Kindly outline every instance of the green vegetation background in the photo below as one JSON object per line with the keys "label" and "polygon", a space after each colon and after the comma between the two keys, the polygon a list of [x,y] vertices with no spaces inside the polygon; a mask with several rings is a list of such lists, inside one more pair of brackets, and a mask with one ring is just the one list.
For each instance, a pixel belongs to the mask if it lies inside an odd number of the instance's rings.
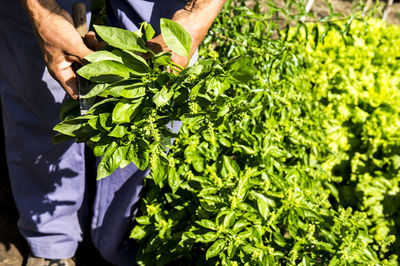
{"label": "green vegetation background", "polygon": [[[346,18],[332,12],[320,22],[304,13],[304,3],[288,0],[284,8],[270,4],[262,13],[258,0],[250,10],[243,1],[228,1],[227,6],[214,24],[200,51],[201,57],[224,61],[237,55],[251,55],[258,70],[257,78],[246,84],[240,84],[224,92],[230,99],[237,99],[222,125],[215,131],[209,129],[201,132],[191,123],[187,121],[169,156],[179,174],[178,181],[167,178],[161,187],[155,185],[151,177],[147,181],[137,225],[132,234],[141,244],[141,263],[149,265],[166,263],[179,257],[182,262],[194,264],[260,265],[291,264],[328,264],[332,265],[379,264],[398,265],[399,241],[396,237],[399,229],[400,111],[398,105],[400,98],[399,28],[374,19],[364,19],[358,10]],[[210,89],[223,85],[221,81],[211,78],[206,82]],[[95,2],[93,9],[103,14],[101,2]],[[291,21],[291,27],[285,27],[285,21]],[[100,16],[95,21],[104,21],[104,15]]]}

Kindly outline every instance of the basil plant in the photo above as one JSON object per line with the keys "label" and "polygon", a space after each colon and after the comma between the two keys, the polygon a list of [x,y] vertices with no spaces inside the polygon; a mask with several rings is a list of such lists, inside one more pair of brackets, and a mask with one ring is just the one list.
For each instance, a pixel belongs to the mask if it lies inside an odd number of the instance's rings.
{"label": "basil plant", "polygon": [[[77,107],[80,103],[70,100],[61,107],[60,117],[62,121],[53,129],[59,133],[54,138],[54,142],[73,139],[77,142],[84,142],[93,149],[95,156],[101,157],[97,172],[97,178],[100,179],[108,176],[119,167],[123,168],[133,162],[139,169],[143,170],[149,167],[156,183],[160,183],[174,167],[166,155],[168,146],[177,133],[172,131],[174,121],[184,120],[192,122],[200,130],[215,127],[222,123],[226,114],[231,111],[230,99],[223,92],[238,83],[245,83],[254,77],[255,70],[248,57],[236,57],[222,63],[212,59],[202,60],[185,69],[171,61],[172,53],[167,51],[155,53],[146,46],[146,40],[153,38],[155,31],[149,24],[143,23],[137,32],[106,26],[94,26],[97,33],[108,45],[104,49],[92,53],[84,58],[90,63],[77,70],[79,75],[90,82],[91,90],[80,98],[95,102],[85,115],[80,115]],[[192,46],[192,39],[182,26],[168,19],[161,19],[161,32],[163,40],[171,51],[179,55],[188,57]]]}

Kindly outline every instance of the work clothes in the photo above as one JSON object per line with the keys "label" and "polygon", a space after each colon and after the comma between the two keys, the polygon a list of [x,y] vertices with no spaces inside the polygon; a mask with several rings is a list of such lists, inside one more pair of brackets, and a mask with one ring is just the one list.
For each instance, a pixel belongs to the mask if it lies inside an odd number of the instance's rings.
{"label": "work clothes", "polygon": [[[0,93],[6,144],[7,161],[12,190],[20,216],[18,223],[18,228],[27,241],[34,256],[55,259],[72,257],[82,237],[84,224],[91,221],[91,234],[93,242],[104,258],[116,265],[135,265],[133,242],[128,239],[136,206],[144,177],[150,172],[140,171],[133,163],[122,169],[117,169],[112,175],[97,182],[97,189],[93,209],[93,217],[88,217],[88,200],[85,191],[85,176],[84,145],[69,142],[53,145],[50,140],[55,133],[52,129],[59,122],[58,115],[60,106],[67,97],[63,89],[48,73],[29,21],[19,1],[13,0],[0,0]],[[176,0],[112,0],[108,4],[108,16],[112,25],[135,31],[142,21],[148,21],[159,33],[159,19],[163,17],[170,18],[175,11],[184,7],[186,1]],[[59,0],[59,5],[70,12],[72,4],[77,0]],[[179,123],[174,123],[175,131],[179,129]],[[90,1],[85,1],[87,6],[90,11]]]}

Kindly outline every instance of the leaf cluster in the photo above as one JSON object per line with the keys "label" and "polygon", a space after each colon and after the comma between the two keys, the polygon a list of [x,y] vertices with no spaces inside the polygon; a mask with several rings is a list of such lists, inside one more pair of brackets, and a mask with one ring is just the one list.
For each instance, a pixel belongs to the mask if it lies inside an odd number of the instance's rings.
{"label": "leaf cluster", "polygon": [[[54,129],[60,133],[54,137],[55,142],[73,138],[76,142],[85,142],[93,149],[95,156],[101,157],[97,173],[98,180],[108,176],[119,167],[123,168],[133,162],[141,171],[150,166],[155,183],[160,183],[168,174],[170,163],[166,155],[167,147],[176,135],[174,131],[174,121],[185,119],[195,121],[199,130],[212,124],[221,124],[228,110],[230,99],[225,96],[225,91],[229,90],[233,84],[249,80],[255,74],[248,57],[236,57],[221,64],[210,60],[204,60],[184,70],[172,62],[170,52],[162,52],[155,54],[145,46],[145,41],[151,39],[155,32],[149,24],[143,23],[141,28],[136,32],[105,26],[94,26],[98,35],[109,44],[104,50],[92,53],[84,58],[90,63],[79,69],[77,74],[93,83],[88,94],[81,97],[95,101],[85,115],[79,115],[70,112],[77,104],[72,102],[66,103],[61,111],[62,120]],[[188,57],[192,44],[191,36],[178,24],[168,19],[161,19],[161,32],[163,38],[172,52]],[[145,60],[142,53],[147,53]],[[240,67],[246,65],[245,70]]]}
{"label": "leaf cluster", "polygon": [[316,99],[324,104],[323,109],[327,118],[324,122],[324,130],[327,135],[327,142],[332,152],[321,165],[335,176],[341,177],[342,181],[336,185],[339,193],[338,204],[366,212],[368,216],[369,231],[374,238],[374,249],[379,252],[381,259],[388,258],[393,255],[399,255],[399,240],[394,241],[399,231],[399,194],[398,189],[400,178],[399,172],[400,128],[400,110],[398,104],[400,97],[400,82],[399,78],[400,64],[399,60],[400,50],[398,45],[400,38],[398,26],[388,25],[378,20],[368,20],[368,32],[364,23],[354,22],[350,30],[353,35],[353,45],[343,46],[338,32],[332,32],[327,35],[324,44],[312,49],[312,42],[300,51],[306,55],[307,78],[314,81],[314,89],[318,92]]}

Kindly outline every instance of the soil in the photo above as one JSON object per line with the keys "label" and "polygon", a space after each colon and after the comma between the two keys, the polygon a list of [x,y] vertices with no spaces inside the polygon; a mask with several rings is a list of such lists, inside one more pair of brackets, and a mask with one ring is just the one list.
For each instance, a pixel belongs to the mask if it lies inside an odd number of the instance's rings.
{"label": "soil", "polygon": [[[10,184],[8,178],[7,168],[5,159],[3,130],[0,130],[0,162],[2,175],[0,177],[0,265],[5,266],[17,266],[24,265],[29,252],[29,247],[17,229],[17,223],[18,215],[10,189]],[[103,260],[90,241],[84,241],[78,249],[76,256],[78,266],[90,266],[94,265],[99,266],[111,265]],[[352,1],[331,0],[335,12],[347,14],[352,10]],[[323,16],[328,14],[328,6],[324,0],[315,0],[311,11],[317,16]],[[400,24],[400,3],[395,1],[389,14],[387,21],[393,24]],[[91,239],[87,235],[84,239]]]}

